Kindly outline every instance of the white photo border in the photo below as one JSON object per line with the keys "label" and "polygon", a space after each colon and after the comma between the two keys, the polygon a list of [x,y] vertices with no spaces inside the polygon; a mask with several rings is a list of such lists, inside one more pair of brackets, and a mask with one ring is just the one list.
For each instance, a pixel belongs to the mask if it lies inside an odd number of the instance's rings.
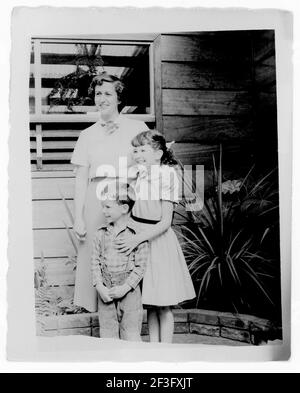
{"label": "white photo border", "polygon": [[[290,355],[291,334],[290,329],[291,313],[290,309],[291,273],[291,217],[292,155],[292,104],[293,100],[292,69],[292,16],[290,12],[277,10],[215,9],[202,8],[176,9],[153,8],[149,9],[121,8],[61,8],[45,7],[33,8],[19,7],[14,10],[12,17],[12,35],[10,101],[10,121],[9,204],[9,253],[8,292],[8,336],[7,355],[9,360],[26,361],[163,361],[174,362],[197,361],[254,361],[287,360]],[[164,32],[235,30],[254,30],[257,29],[275,29],[277,94],[280,191],[281,278],[283,322],[283,344],[254,347],[226,347],[183,344],[178,345],[119,342],[108,340],[96,340],[91,337],[76,336],[48,338],[35,336],[35,323],[33,275],[33,249],[32,226],[29,127],[28,80],[29,71],[30,41],[31,36],[77,35]]]}

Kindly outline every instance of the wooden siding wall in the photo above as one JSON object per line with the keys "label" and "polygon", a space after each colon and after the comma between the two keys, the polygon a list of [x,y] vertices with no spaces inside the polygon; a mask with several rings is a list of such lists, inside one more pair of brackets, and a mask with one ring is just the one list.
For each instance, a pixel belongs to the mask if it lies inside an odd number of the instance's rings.
{"label": "wooden siding wall", "polygon": [[273,167],[277,165],[278,158],[277,151],[278,153],[277,124],[276,84],[276,68],[275,45],[275,36],[273,30],[262,32],[258,32],[254,33],[253,38],[254,68],[254,85],[255,105],[254,109],[255,133],[255,137],[258,142],[256,148],[256,161],[263,167]]}
{"label": "wooden siding wall", "polygon": [[30,124],[30,141],[31,157],[32,171],[39,169],[38,156],[39,145],[42,150],[42,154],[40,158],[42,159],[41,168],[45,171],[54,171],[71,170],[73,169],[70,163],[71,156],[78,137],[81,131],[91,125],[91,123],[45,123],[41,125],[33,123]]}
{"label": "wooden siding wall", "polygon": [[174,151],[187,164],[201,164],[210,165],[212,158],[212,153],[216,151],[221,142],[228,151],[224,158],[229,162],[236,164],[236,160],[245,161],[251,154],[250,143],[254,138],[253,121],[253,75],[252,36],[247,32],[222,32],[216,33],[162,35],[160,39],[161,69],[161,88],[162,114],[161,129],[169,140],[175,140]]}
{"label": "wooden siding wall", "polygon": [[69,257],[75,255],[75,251],[68,237],[65,225],[72,229],[71,221],[64,206],[62,199],[62,194],[70,208],[73,209],[74,176],[72,171],[34,171],[32,175],[33,223],[35,267],[39,269],[42,255],[44,256],[44,263],[46,270],[46,277],[49,285],[53,286],[56,295],[68,300],[73,295],[75,278],[74,267],[69,261]]}
{"label": "wooden siding wall", "polygon": [[[269,131],[275,132],[274,115],[276,97],[274,44],[270,33],[252,35],[246,32],[235,33],[223,32],[219,34],[208,33],[193,35],[175,34],[163,35],[156,39],[154,47],[155,80],[157,128],[161,130],[169,141],[175,140],[175,154],[186,164],[201,164],[210,165],[212,153],[217,151],[220,142],[224,145],[227,168],[232,168],[236,171],[251,161],[253,154],[253,140],[264,131],[267,136]],[[36,134],[39,130],[34,123],[31,127],[33,220],[34,232],[34,253],[36,268],[40,263],[41,254],[45,257],[48,282],[56,288],[57,294],[64,298],[72,296],[74,285],[74,276],[73,265],[68,263],[68,256],[74,255],[74,249],[67,235],[65,224],[71,229],[72,225],[63,203],[62,194],[72,209],[73,203],[74,176],[69,162],[75,143],[81,129],[86,128],[87,124],[43,124],[41,144],[47,159],[43,164],[43,171],[36,171]],[[268,117],[263,120],[263,113],[268,113]],[[263,130],[267,123],[269,127]]]}

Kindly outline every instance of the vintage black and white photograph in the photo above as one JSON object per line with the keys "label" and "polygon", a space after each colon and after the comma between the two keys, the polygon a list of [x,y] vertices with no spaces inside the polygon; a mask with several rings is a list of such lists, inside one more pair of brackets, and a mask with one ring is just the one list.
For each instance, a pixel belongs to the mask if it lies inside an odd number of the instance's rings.
{"label": "vintage black and white photograph", "polygon": [[257,30],[204,31],[86,36],[31,36],[29,88],[29,126],[31,171],[35,310],[37,335],[47,337],[77,335],[130,341],[237,346],[279,345],[282,341],[281,270],[280,260],[279,193],[275,31],[271,29]]}

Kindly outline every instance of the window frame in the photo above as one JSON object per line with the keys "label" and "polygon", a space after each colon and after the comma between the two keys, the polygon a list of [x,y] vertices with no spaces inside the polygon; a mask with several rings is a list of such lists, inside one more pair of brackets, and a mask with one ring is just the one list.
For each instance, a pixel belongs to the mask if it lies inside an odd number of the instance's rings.
{"label": "window frame", "polygon": [[48,43],[60,43],[64,44],[73,43],[82,43],[89,44],[96,43],[100,44],[147,45],[149,46],[149,59],[150,103],[150,114],[127,114],[121,115],[129,118],[151,123],[156,121],[155,113],[154,92],[154,71],[153,48],[153,44],[154,38],[150,39],[143,39],[139,40],[135,39],[120,39],[119,37],[113,38],[90,38],[76,37],[68,38],[32,37],[31,40],[34,46],[34,74],[35,86],[34,91],[35,113],[30,115],[30,123],[56,123],[61,122],[65,123],[69,122],[72,123],[76,122],[93,123],[99,119],[99,113],[95,112],[91,112],[84,114],[66,114],[62,113],[56,114],[48,114],[42,113],[42,109],[41,62],[41,44]]}

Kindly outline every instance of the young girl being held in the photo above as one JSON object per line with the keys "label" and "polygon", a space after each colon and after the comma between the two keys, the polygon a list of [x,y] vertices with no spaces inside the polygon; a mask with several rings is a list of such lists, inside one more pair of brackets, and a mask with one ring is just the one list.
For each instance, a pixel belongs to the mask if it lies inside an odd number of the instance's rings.
{"label": "young girl being held", "polygon": [[147,240],[150,241],[150,258],[144,278],[142,295],[144,304],[147,308],[147,313],[149,332],[151,342],[172,342],[174,327],[174,320],[172,307],[195,297],[195,292],[182,250],[175,234],[171,227],[173,215],[174,204],[178,203],[179,185],[178,177],[174,168],[177,163],[172,153],[167,147],[165,139],[158,131],[146,131],[139,134],[132,140],[133,149],[133,158],[140,169],[136,183],[136,192],[138,197],[132,212],[132,217],[143,229],[139,234],[120,240],[117,244],[119,251],[129,253],[141,243]]}

